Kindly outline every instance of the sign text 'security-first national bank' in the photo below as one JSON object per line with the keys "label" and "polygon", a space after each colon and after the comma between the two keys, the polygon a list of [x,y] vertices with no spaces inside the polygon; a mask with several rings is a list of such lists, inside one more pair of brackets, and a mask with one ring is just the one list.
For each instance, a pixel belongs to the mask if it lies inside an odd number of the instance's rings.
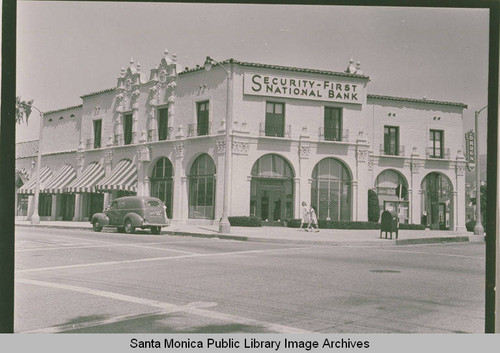
{"label": "sign text 'security-first national bank'", "polygon": [[300,99],[316,100],[336,102],[353,103],[362,104],[363,94],[364,87],[362,83],[345,82],[336,80],[318,80],[306,78],[294,78],[260,74],[254,74],[246,73],[244,76],[244,94],[251,95],[267,96]]}

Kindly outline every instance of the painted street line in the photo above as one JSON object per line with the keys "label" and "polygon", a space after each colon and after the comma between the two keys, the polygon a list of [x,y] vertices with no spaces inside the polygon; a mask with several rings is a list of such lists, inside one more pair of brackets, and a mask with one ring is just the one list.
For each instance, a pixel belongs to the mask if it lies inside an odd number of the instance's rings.
{"label": "painted street line", "polygon": [[243,317],[234,315],[210,311],[199,308],[195,305],[190,304],[183,306],[168,303],[155,300],[137,297],[111,292],[99,290],[78,286],[68,285],[35,280],[23,279],[18,278],[15,282],[72,291],[91,295],[143,305],[161,309],[170,312],[183,312],[194,315],[205,317],[211,319],[219,320],[251,326],[257,326],[275,333],[313,333],[309,331],[297,328]]}
{"label": "painted street line", "polygon": [[182,255],[178,256],[162,257],[148,258],[129,260],[115,261],[95,263],[86,263],[74,265],[68,265],[49,267],[21,270],[17,270],[14,272],[18,274],[23,273],[30,273],[44,271],[48,271],[78,268],[96,266],[102,266],[119,265],[131,263],[138,263],[169,260],[193,258],[201,257],[224,256],[259,253],[274,252],[308,249],[312,247],[301,247],[299,248],[275,249],[257,250],[239,251],[219,253],[197,254]]}

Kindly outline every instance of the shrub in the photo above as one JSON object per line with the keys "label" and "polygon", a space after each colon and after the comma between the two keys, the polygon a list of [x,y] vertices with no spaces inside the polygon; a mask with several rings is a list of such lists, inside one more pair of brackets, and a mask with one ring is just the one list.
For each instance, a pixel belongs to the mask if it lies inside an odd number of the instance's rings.
{"label": "shrub", "polygon": [[372,222],[378,222],[380,215],[380,208],[378,196],[374,190],[370,189],[368,191],[368,220]]}
{"label": "shrub", "polygon": [[467,222],[466,223],[466,227],[467,231],[472,232],[474,231],[474,227],[476,223],[476,221],[475,220],[471,220]]}
{"label": "shrub", "polygon": [[425,226],[420,224],[412,224],[400,223],[399,225],[399,229],[404,230],[425,230]]}
{"label": "shrub", "polygon": [[[380,229],[380,224],[375,222],[348,221],[334,221],[318,220],[319,228],[326,229]],[[288,219],[287,222],[287,226],[293,228],[299,228],[301,220],[299,219]]]}
{"label": "shrub", "polygon": [[254,227],[261,227],[262,223],[261,218],[253,216],[237,216],[235,217],[228,217],[231,226]]}

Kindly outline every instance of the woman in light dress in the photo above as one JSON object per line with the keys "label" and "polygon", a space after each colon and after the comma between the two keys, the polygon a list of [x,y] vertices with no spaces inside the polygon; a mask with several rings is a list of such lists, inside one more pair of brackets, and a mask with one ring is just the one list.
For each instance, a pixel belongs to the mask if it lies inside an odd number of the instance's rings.
{"label": "woman in light dress", "polygon": [[[307,206],[307,205],[305,201],[302,202],[301,213],[301,222],[299,230],[300,230],[304,229],[302,228],[304,224],[308,225],[309,224],[310,216],[310,210]],[[307,230],[306,228],[305,230]]]}

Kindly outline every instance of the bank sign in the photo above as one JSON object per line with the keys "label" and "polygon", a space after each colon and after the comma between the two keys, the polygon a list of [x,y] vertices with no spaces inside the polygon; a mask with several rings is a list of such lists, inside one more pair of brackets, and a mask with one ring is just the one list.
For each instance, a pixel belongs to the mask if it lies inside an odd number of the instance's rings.
{"label": "bank sign", "polygon": [[271,75],[245,73],[244,78],[244,94],[252,95],[313,100],[348,103],[362,104],[362,100],[364,96],[364,85],[345,81],[340,81],[332,78],[331,80],[320,80],[305,78],[295,78]]}
{"label": "bank sign", "polygon": [[475,166],[475,135],[473,130],[468,130],[465,135],[466,145],[466,155],[467,167],[469,171],[473,170]]}

